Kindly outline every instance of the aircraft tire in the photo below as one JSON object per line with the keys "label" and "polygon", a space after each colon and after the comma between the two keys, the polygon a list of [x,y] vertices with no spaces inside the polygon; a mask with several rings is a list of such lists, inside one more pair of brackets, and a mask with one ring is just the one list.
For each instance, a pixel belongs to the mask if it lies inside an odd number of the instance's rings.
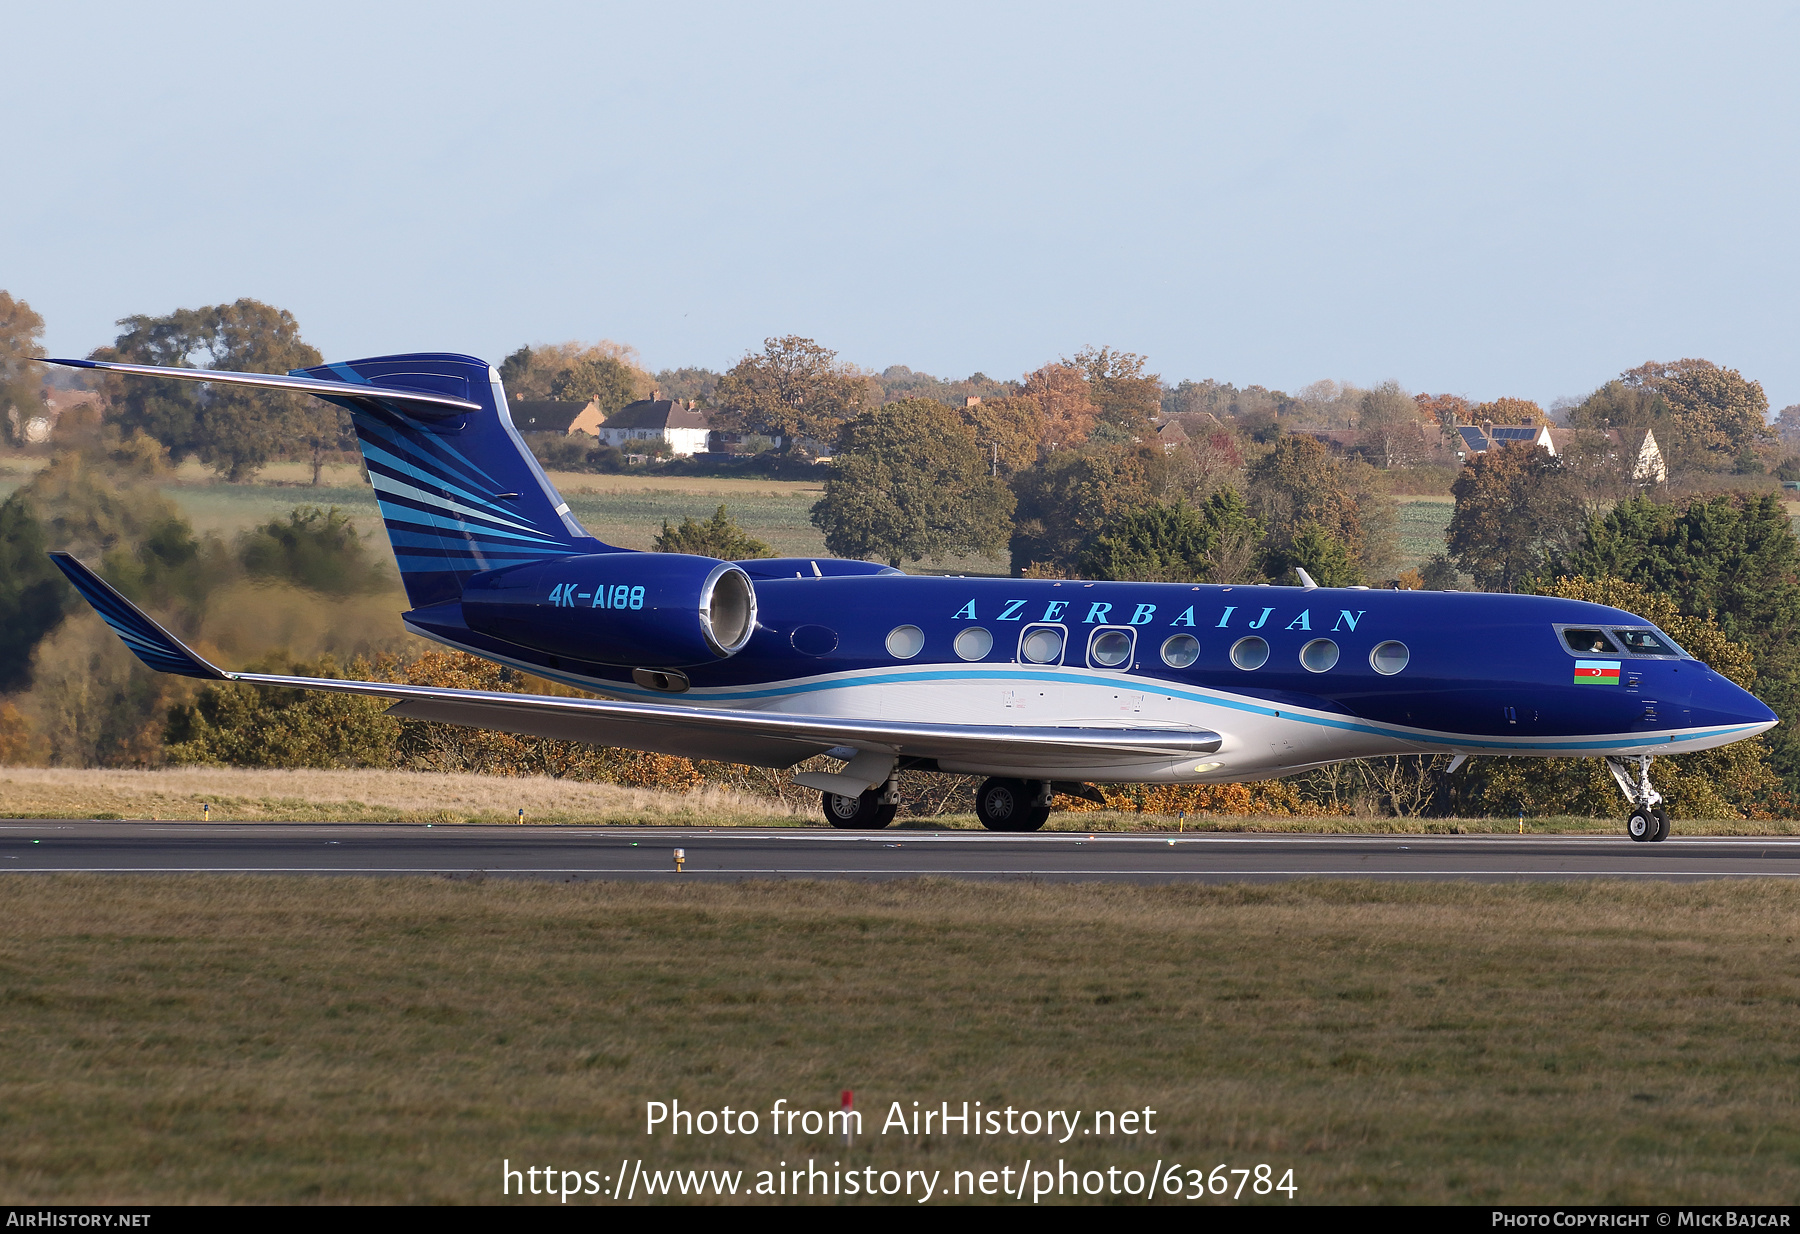
{"label": "aircraft tire", "polygon": [[1658,804],[1655,808],[1656,821],[1658,825],[1655,833],[1651,838],[1652,842],[1663,842],[1669,837],[1671,830],[1671,820],[1665,805]]}
{"label": "aircraft tire", "polygon": [[1047,806],[1035,806],[1030,808],[1021,825],[1015,829],[1024,832],[1034,832],[1042,829],[1051,814],[1051,808]]}
{"label": "aircraft tire", "polygon": [[1626,826],[1629,838],[1635,842],[1646,842],[1655,838],[1658,828],[1658,824],[1654,812],[1648,808],[1639,808],[1628,818]]}
{"label": "aircraft tire", "polygon": [[985,780],[978,788],[976,796],[976,813],[984,828],[998,832],[1017,832],[1035,830],[1043,824],[1041,820],[1034,824],[1031,820],[1036,811],[1030,804],[1030,790],[1023,780],[996,777]]}
{"label": "aircraft tire", "polygon": [[822,808],[826,821],[833,827],[839,829],[883,829],[891,824],[898,808],[895,804],[882,805],[879,801],[882,789],[872,788],[853,798],[829,792],[822,792]]}

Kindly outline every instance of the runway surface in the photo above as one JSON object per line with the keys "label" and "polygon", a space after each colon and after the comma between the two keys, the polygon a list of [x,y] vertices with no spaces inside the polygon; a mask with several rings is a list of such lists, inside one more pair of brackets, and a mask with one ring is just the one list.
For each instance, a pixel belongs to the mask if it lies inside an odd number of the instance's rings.
{"label": "runway surface", "polygon": [[[1587,878],[1640,878],[1800,877],[1800,838],[1675,838],[1661,844],[1635,844],[1621,836],[1361,836],[1043,833],[1028,835],[900,830],[860,833],[808,829],[363,825],[8,820],[0,823],[0,872],[195,873],[487,876],[585,880],[952,877],[1070,881],[1181,882],[1275,881],[1300,877],[1503,881]],[[674,849],[685,851],[684,871],[674,870]]]}

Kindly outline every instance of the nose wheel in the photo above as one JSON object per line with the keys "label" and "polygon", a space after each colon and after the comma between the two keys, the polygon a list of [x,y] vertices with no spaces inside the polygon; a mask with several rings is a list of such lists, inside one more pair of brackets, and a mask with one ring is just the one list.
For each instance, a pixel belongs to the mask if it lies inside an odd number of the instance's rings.
{"label": "nose wheel", "polygon": [[[1635,842],[1660,842],[1667,839],[1671,830],[1670,818],[1662,797],[1650,783],[1649,770],[1653,757],[1647,755],[1629,759],[1608,757],[1605,761],[1618,786],[1634,807],[1626,823],[1627,835]],[[1636,777],[1632,775],[1631,763],[1636,763]]]}
{"label": "nose wheel", "polygon": [[990,778],[980,786],[976,795],[976,812],[981,823],[987,830],[1005,832],[1028,832],[1040,830],[1049,817],[1050,785],[1048,781],[1029,782],[1015,779]]}

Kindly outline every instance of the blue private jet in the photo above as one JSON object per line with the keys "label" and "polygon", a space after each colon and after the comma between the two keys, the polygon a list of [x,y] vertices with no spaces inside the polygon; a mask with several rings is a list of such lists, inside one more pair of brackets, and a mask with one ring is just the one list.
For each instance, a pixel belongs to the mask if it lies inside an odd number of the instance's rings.
{"label": "blue private jet", "polygon": [[436,642],[601,696],[574,698],[223,671],[195,654],[67,552],[51,554],[73,585],[151,669],[193,677],[394,698],[391,715],[778,769],[824,755],[842,766],[793,776],[821,794],[824,817],[835,828],[882,828],[894,818],[901,770],[979,775],[978,817],[992,831],[1033,831],[1044,825],[1056,792],[1098,799],[1094,784],[1250,782],[1358,757],[1451,753],[1453,768],[1469,756],[1604,758],[1631,808],[1626,832],[1636,841],[1666,839],[1670,820],[1649,775],[1652,759],[1748,739],[1778,723],[1768,708],[1631,612],[1552,597],[1340,588],[917,577],[875,563],[830,559],[727,560],[619,549],[588,536],[517,433],[497,371],[471,356],[431,353],[377,357],[270,375],[73,360],[48,362],[139,377],[235,384],[318,396],[350,413],[408,597],[407,629]]}

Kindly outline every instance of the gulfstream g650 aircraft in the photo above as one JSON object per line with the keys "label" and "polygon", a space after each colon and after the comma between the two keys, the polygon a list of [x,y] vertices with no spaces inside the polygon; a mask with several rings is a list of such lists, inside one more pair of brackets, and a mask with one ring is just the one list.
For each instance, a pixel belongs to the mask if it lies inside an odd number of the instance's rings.
{"label": "gulfstream g650 aircraft", "polygon": [[1634,840],[1664,839],[1669,821],[1648,776],[1652,758],[1746,739],[1778,722],[1764,704],[1694,659],[1644,619],[1613,608],[1549,597],[1350,589],[916,577],[863,561],[792,559],[737,561],[616,549],[585,534],[518,435],[498,375],[486,362],[454,354],[404,354],[326,365],[278,376],[61,360],[51,362],[142,376],[257,386],[316,395],[350,411],[411,605],[404,622],[419,636],[603,696],[597,700],[226,672],[196,656],[69,554],[53,554],[63,572],[145,663],[165,673],[396,698],[393,715],[780,769],[823,754],[845,765],[794,777],[822,793],[825,818],[837,828],[884,827],[895,815],[897,772],[907,769],[983,775],[977,812],[988,829],[1025,832],[1043,826],[1054,792],[1092,795],[1091,782],[1207,783],[1264,779],[1351,758],[1404,754],[1604,757],[1633,809],[1627,828]]}

